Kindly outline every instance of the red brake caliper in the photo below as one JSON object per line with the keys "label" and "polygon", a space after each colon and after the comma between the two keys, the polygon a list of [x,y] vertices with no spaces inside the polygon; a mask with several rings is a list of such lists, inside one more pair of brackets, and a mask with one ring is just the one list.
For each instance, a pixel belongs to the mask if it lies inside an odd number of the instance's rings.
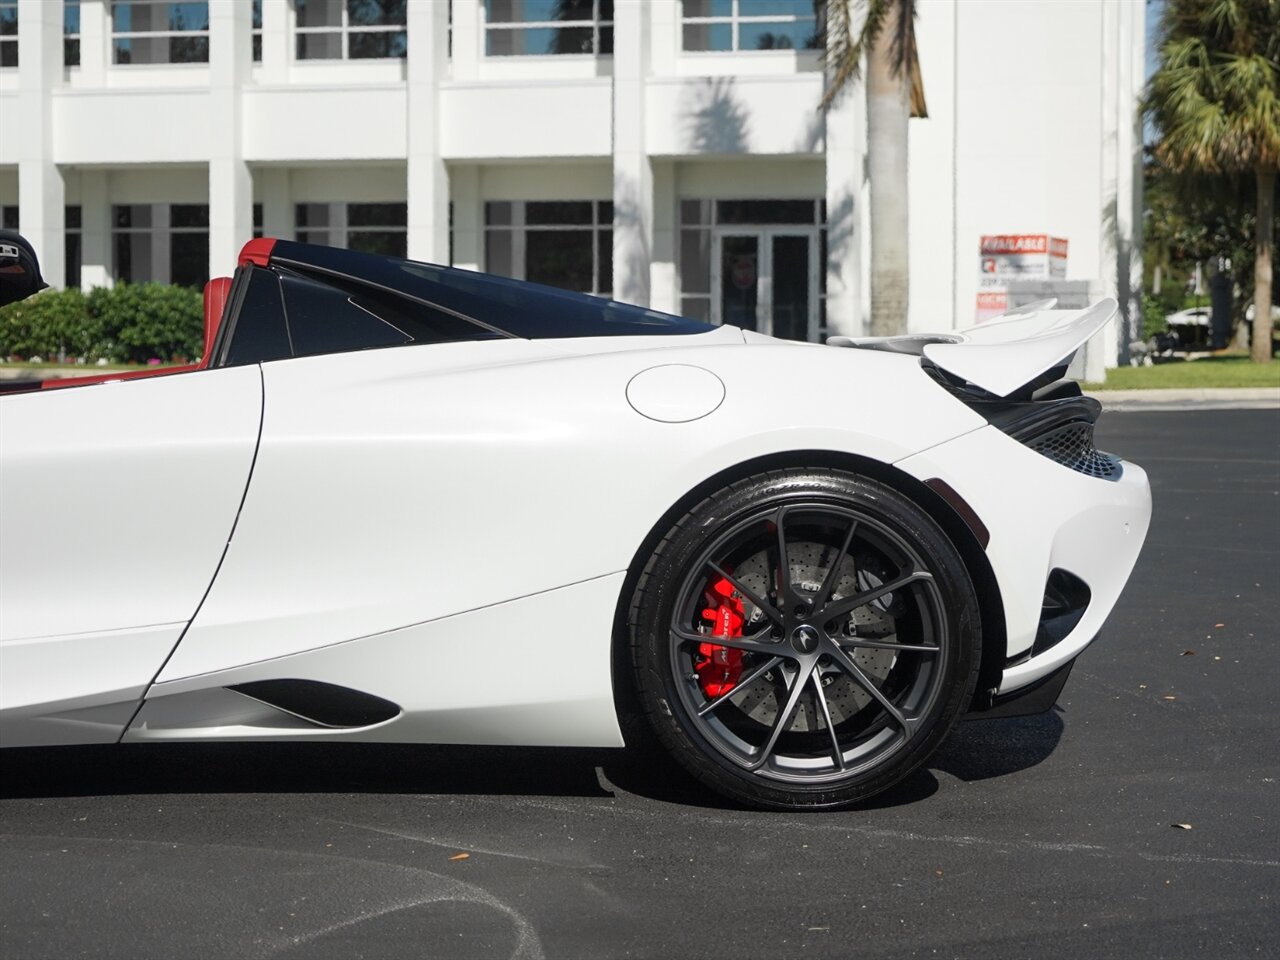
{"label": "red brake caliper", "polygon": [[[711,699],[733,690],[741,675],[743,651],[712,643],[699,643],[695,669],[704,694]],[[741,637],[745,617],[742,599],[734,596],[734,588],[727,578],[719,577],[709,583],[705,591],[706,608],[702,612],[703,618],[712,624],[711,637]]]}

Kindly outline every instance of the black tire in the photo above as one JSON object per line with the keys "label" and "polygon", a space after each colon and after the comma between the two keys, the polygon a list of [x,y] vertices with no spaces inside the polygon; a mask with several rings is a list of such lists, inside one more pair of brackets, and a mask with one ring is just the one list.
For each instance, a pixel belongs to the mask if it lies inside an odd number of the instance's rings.
{"label": "black tire", "polygon": [[[936,523],[910,499],[879,482],[837,470],[794,468],[770,471],[733,483],[699,502],[664,534],[638,577],[629,612],[631,656],[640,704],[659,740],[677,761],[711,789],[748,805],[777,809],[828,808],[859,802],[887,789],[926,763],[971,702],[981,660],[981,626],[976,595],[959,553]],[[739,637],[727,626],[736,613],[743,618]],[[701,605],[717,601],[717,616],[704,615]],[[776,562],[785,549],[787,564]]]}

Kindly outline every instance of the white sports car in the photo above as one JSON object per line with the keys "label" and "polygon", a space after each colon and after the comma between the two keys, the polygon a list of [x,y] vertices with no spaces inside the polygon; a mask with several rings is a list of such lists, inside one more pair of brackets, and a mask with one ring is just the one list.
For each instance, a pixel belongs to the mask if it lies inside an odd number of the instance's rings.
{"label": "white sports car", "polygon": [[881,791],[925,763],[960,717],[1047,710],[1117,600],[1147,533],[1151,495],[1142,469],[1093,448],[1099,405],[1062,377],[1073,353],[1116,312],[1113,300],[1076,312],[1039,304],[966,333],[799,344],[498,277],[269,238],[246,245],[236,275],[206,289],[206,358],[193,367],[31,384],[0,396],[0,740],[5,746],[174,740],[347,740],[619,747],[639,716],[681,764],[716,791],[757,806],[791,808],[844,805]]}

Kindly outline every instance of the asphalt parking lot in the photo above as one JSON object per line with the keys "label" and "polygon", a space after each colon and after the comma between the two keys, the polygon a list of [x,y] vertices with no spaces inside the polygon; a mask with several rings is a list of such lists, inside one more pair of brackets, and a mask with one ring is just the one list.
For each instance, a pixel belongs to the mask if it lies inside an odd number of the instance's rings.
{"label": "asphalt parking lot", "polygon": [[779,815],[729,809],[667,768],[649,768],[622,752],[334,746],[223,745],[6,751],[0,758],[0,957],[406,957],[1260,957],[1280,954],[1280,743],[1277,626],[1280,621],[1280,411],[1109,413],[1102,420],[1100,445],[1145,465],[1152,478],[1157,507],[1146,549],[1103,638],[1080,659],[1056,711],[1035,718],[964,723],[927,769],[866,808],[827,814]]}

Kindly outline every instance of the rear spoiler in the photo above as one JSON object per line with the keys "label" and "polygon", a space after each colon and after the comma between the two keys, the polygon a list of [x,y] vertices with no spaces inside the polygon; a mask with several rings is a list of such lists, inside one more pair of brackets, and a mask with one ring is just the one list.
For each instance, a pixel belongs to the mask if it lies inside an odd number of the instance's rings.
{"label": "rear spoiler", "polygon": [[1055,310],[1056,300],[1045,300],[1023,306],[984,324],[956,333],[878,338],[831,337],[827,342],[836,346],[881,350],[922,356],[943,371],[970,383],[997,397],[1006,397],[1049,371],[1065,365],[1082,345],[1114,318],[1118,310],[1117,300],[1107,298],[1082,310]]}

